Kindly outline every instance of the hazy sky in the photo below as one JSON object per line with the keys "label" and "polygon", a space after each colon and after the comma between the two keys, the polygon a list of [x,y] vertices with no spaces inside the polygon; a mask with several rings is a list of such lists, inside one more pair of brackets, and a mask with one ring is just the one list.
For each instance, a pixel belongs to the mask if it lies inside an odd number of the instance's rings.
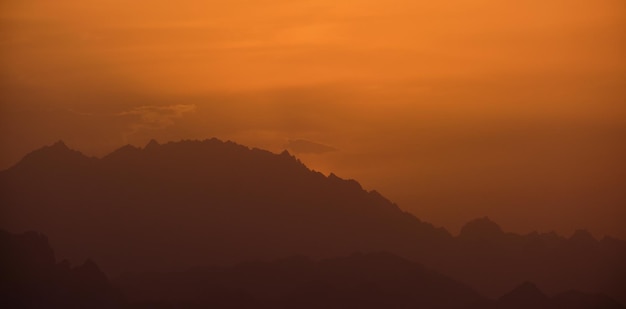
{"label": "hazy sky", "polygon": [[517,1],[483,0],[418,1],[414,0],[335,1],[263,0],[255,1],[145,0],[5,0],[0,3],[0,169],[8,168],[28,152],[60,139],[86,154],[99,156],[127,143],[142,145],[152,137],[160,141],[216,137],[275,151],[289,148],[313,169],[359,180],[368,189],[375,189],[418,217],[456,232],[465,220],[487,215],[507,229],[520,232],[556,230],[567,235],[577,228],[588,228],[597,236],[608,234],[626,237],[626,69],[626,3],[622,0],[537,0]]}

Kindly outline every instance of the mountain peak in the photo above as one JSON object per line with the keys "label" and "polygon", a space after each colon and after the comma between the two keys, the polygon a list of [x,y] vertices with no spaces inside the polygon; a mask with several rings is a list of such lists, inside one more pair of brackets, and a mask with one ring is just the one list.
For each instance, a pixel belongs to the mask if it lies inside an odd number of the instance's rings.
{"label": "mountain peak", "polygon": [[573,235],[569,238],[570,242],[578,244],[594,244],[598,242],[589,231],[583,229],[579,229],[575,231]]}
{"label": "mountain peak", "polygon": [[96,263],[91,259],[87,259],[83,264],[79,266],[72,269],[73,274],[85,284],[93,286],[100,286],[102,289],[108,285],[108,280],[106,276],[100,269]]}
{"label": "mountain peak", "polygon": [[508,293],[502,296],[497,302],[504,305],[527,308],[543,308],[549,301],[549,297],[542,292],[534,283],[528,281],[521,284]]}
{"label": "mountain peak", "polygon": [[25,156],[18,164],[13,167],[18,169],[25,168],[30,168],[46,170],[60,170],[64,169],[66,164],[71,164],[87,160],[88,158],[80,152],[69,148],[61,139],[53,144],[33,151]]}
{"label": "mountain peak", "polygon": [[53,145],[47,147],[54,149],[70,150],[64,142],[63,140],[58,140],[58,141],[53,144]]}
{"label": "mountain peak", "polygon": [[36,152],[57,153],[64,153],[75,152],[75,151],[71,149],[66,145],[64,141],[60,140],[59,140],[51,145],[45,146],[37,150],[33,151],[33,153]]}
{"label": "mountain peak", "polygon": [[160,145],[155,139],[151,139],[148,143],[144,148],[144,150],[149,150],[154,149],[159,147]]}
{"label": "mountain peak", "polygon": [[499,225],[491,220],[487,217],[475,219],[465,224],[461,230],[460,237],[474,239],[481,239],[490,238],[501,235],[504,233]]}
{"label": "mountain peak", "polygon": [[140,148],[134,146],[129,144],[126,145],[121,147],[105,156],[103,159],[107,159],[123,157],[127,156],[127,155],[136,153],[140,152]]}

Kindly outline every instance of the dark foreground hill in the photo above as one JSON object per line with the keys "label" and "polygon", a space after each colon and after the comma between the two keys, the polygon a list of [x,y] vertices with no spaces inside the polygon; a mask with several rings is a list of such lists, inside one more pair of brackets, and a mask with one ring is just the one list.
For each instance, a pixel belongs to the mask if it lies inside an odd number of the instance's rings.
{"label": "dark foreground hill", "polygon": [[128,273],[115,280],[133,304],[149,307],[172,308],[181,303],[194,304],[201,308],[334,308],[391,309],[395,308],[516,309],[621,309],[626,308],[606,295],[570,291],[549,297],[531,283],[526,282],[499,298],[494,300],[483,297],[467,286],[407,260],[387,253],[369,253],[316,261],[301,257],[278,260],[271,262],[250,262],[227,268],[197,269],[190,271],[170,273]]}
{"label": "dark foreground hill", "polygon": [[357,254],[346,257],[313,261],[305,257],[284,259],[271,262],[249,262],[232,267],[172,273],[160,273],[126,274],[119,278],[116,282],[131,298],[134,303],[153,304],[179,303],[188,302],[202,305],[206,307],[220,307],[238,303],[241,308],[458,308],[471,304],[485,302],[484,298],[470,288],[453,280],[426,269],[416,264],[387,253]]}
{"label": "dark foreground hill", "polygon": [[197,269],[181,272],[126,273],[110,283],[94,262],[89,260],[81,266],[73,268],[65,261],[57,264],[52,249],[43,235],[33,232],[13,234],[0,230],[0,248],[3,253],[0,265],[2,271],[0,301],[2,308],[186,308],[278,309],[335,308],[391,309],[396,308],[431,308],[542,309],[590,309],[595,308],[614,309],[625,308],[606,296],[571,291],[550,298],[530,283],[525,283],[497,300],[490,300],[483,297],[469,287],[405,259],[386,253],[354,254],[350,256],[316,261],[301,256],[269,262],[249,262],[230,267]]}
{"label": "dark foreground hill", "polygon": [[533,281],[550,293],[570,289],[607,293],[614,297],[626,296],[626,246],[623,241],[607,238],[598,241],[586,232],[580,231],[570,238],[549,234],[518,235],[504,232],[494,223],[485,218],[469,223],[458,237],[453,237],[444,229],[434,227],[403,211],[375,191],[364,191],[356,181],[342,179],[332,174],[327,176],[310,170],[287,152],[278,154],[213,139],[204,141],[185,141],[160,145],[153,141],[142,149],[127,145],[100,159],[87,157],[60,142],[33,152],[12,168],[0,173],[1,226],[13,231],[38,230],[47,234],[61,257],[78,260],[93,256],[107,273],[116,274],[126,271],[170,271],[205,265],[229,265],[248,260],[281,258],[298,255],[314,258],[326,258],[349,255],[354,252],[390,252],[420,263],[460,280],[493,297],[503,294],[520,282]]}
{"label": "dark foreground hill", "polygon": [[0,308],[24,309],[29,308],[103,308],[119,308],[124,304],[122,294],[115,289],[93,261],[87,260],[81,266],[72,267],[67,260],[57,263],[52,249],[49,245],[46,237],[36,232],[29,232],[17,235],[0,230],[0,297]]}

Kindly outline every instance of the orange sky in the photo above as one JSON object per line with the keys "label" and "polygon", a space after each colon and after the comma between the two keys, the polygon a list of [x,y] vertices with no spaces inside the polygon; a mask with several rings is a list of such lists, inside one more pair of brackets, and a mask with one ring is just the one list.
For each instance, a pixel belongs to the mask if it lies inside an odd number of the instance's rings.
{"label": "orange sky", "polygon": [[231,0],[227,1],[165,0],[8,0],[0,2],[0,145],[0,168],[7,168],[27,152],[60,139],[90,155],[101,155],[126,143],[143,144],[153,137],[162,141],[213,136],[275,151],[290,146],[289,141],[299,139],[330,146],[319,154],[292,148],[311,168],[358,180],[368,189],[375,188],[421,218],[456,231],[464,221],[486,214],[510,230],[525,232],[535,229],[569,234],[577,227],[588,227],[597,236],[612,234],[626,238],[626,162],[626,12],[626,3],[621,0],[532,0],[515,3],[493,0],[410,1],[406,0],[364,1]]}

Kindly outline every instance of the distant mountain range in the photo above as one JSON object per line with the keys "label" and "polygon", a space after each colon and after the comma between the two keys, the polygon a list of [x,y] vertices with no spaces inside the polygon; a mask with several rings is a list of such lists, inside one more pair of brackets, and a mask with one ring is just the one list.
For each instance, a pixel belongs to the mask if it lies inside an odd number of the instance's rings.
{"label": "distant mountain range", "polygon": [[28,232],[21,234],[13,234],[0,230],[0,278],[0,307],[16,309],[37,308],[59,309],[64,308],[119,308],[124,302],[124,297],[121,292],[112,286],[105,275],[93,261],[87,260],[79,267],[72,267],[67,260],[57,262],[53,251],[44,235],[34,232]]}
{"label": "distant mountain range", "polygon": [[626,308],[605,295],[569,291],[549,298],[533,284],[525,282],[498,299],[487,299],[467,286],[415,263],[387,253],[354,254],[350,256],[316,261],[303,257],[296,257],[266,262],[247,262],[231,267],[195,269],[179,272],[126,273],[111,282],[90,259],[78,267],[71,267],[67,261],[57,262],[45,236],[34,232],[13,234],[0,230],[0,248],[3,253],[0,265],[2,272],[0,302],[1,308],[124,308],[129,309],[152,308],[223,308],[251,309],[364,308],[479,309],[621,309]]}
{"label": "distant mountain range", "polygon": [[143,148],[125,146],[102,158],[89,158],[59,142],[32,152],[16,165],[0,173],[0,196],[2,203],[1,227],[15,232],[34,230],[46,233],[61,257],[77,261],[92,257],[106,273],[116,276],[124,272],[160,271],[169,272],[210,265],[232,265],[251,260],[274,260],[292,256],[305,256],[316,260],[351,255],[355,252],[389,252],[409,261],[419,263],[471,286],[484,296],[499,297],[523,282],[533,282],[550,294],[571,289],[606,294],[626,303],[626,245],[624,241],[608,237],[598,240],[582,229],[568,239],[552,233],[520,235],[506,232],[486,217],[468,223],[457,237],[416,218],[374,191],[365,191],[355,180],[344,180],[332,174],[327,176],[309,169],[286,151],[279,154],[212,139],[203,141],[185,141],[160,144],[153,141]]}

